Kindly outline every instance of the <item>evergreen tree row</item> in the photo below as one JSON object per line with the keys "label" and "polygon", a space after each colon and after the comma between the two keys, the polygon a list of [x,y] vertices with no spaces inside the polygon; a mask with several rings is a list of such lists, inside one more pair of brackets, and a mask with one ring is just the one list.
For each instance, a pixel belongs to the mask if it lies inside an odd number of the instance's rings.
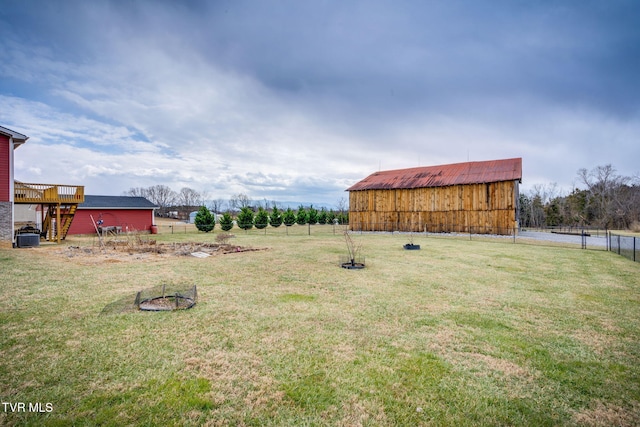
{"label": "evergreen tree row", "polygon": [[[295,224],[302,225],[309,224],[313,225],[317,224],[348,223],[348,213],[337,213],[332,210],[327,211],[326,209],[316,210],[312,205],[306,209],[301,205],[296,212],[290,208],[283,211],[274,206],[270,212],[261,207],[255,213],[250,207],[243,207],[236,217],[235,221],[238,227],[245,230],[255,227],[258,229],[263,229],[269,226],[276,228],[282,225],[291,226]],[[215,226],[215,217],[205,206],[201,206],[194,220],[196,226],[199,231],[209,232],[213,230]],[[232,229],[234,225],[234,220],[230,213],[228,212],[223,214],[219,221],[220,226],[223,231],[228,231]]]}

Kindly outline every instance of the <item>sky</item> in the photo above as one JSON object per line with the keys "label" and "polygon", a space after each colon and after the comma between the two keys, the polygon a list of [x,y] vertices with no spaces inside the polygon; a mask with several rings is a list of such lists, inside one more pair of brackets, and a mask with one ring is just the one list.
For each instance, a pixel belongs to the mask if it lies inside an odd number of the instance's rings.
{"label": "sky", "polygon": [[255,200],[296,201],[334,207],[349,197],[346,188],[376,171],[464,162],[523,157],[522,193],[553,184],[563,194],[580,185],[576,171],[611,164],[620,176],[640,175],[640,1],[569,1],[453,0],[441,1],[315,0],[241,1],[106,0],[78,1],[0,0],[0,125],[29,136],[28,142],[15,151],[15,179],[25,182],[84,185],[86,194],[120,195],[132,188],[165,185],[177,191],[186,186],[212,199],[225,199],[241,193]]}

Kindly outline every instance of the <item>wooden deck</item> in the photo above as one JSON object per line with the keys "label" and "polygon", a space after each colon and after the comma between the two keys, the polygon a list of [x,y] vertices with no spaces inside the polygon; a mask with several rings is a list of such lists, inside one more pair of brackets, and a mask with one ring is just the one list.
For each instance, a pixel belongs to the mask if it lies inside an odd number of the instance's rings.
{"label": "wooden deck", "polygon": [[42,227],[41,236],[50,241],[56,241],[58,243],[65,238],[72,222],[78,205],[84,202],[84,186],[61,185],[55,184],[44,184],[26,183],[15,181],[14,188],[14,204],[34,204],[41,205],[42,221]]}
{"label": "wooden deck", "polygon": [[78,204],[84,202],[84,186],[61,185],[55,184],[42,184],[24,183],[16,181],[14,187],[14,204]]}

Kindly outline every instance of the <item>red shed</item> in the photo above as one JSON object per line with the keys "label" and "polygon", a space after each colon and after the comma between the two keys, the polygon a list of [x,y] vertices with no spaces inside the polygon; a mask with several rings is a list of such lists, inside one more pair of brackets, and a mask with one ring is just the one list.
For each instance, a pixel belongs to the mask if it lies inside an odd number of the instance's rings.
{"label": "red shed", "polygon": [[158,207],[144,197],[116,196],[107,196],[85,195],[85,203],[79,204],[68,234],[94,234],[96,230],[94,224],[103,227],[121,227],[122,232],[131,231],[150,231],[154,221],[154,212]]}

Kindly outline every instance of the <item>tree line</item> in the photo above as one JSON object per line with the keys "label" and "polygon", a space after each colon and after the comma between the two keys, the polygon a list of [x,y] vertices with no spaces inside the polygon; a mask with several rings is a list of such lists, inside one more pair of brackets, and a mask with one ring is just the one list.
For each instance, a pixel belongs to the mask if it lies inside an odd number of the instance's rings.
{"label": "tree line", "polygon": [[144,197],[159,207],[155,214],[165,217],[170,216],[180,219],[188,219],[190,213],[204,207],[212,214],[226,214],[233,221],[237,219],[238,223],[249,225],[249,211],[254,215],[253,220],[258,221],[252,224],[261,229],[267,217],[266,223],[275,227],[283,224],[287,225],[300,224],[321,224],[332,223],[336,220],[340,223],[348,222],[348,208],[346,200],[342,198],[337,203],[338,210],[315,209],[313,205],[306,207],[300,205],[296,211],[289,208],[282,210],[278,208],[276,202],[264,199],[257,201],[242,193],[234,195],[227,200],[210,198],[206,192],[199,192],[190,188],[186,187],[177,192],[164,185],[157,185],[149,187],[134,187],[123,193],[128,196]]}
{"label": "tree line", "polygon": [[[581,169],[577,171],[577,180],[581,188],[575,188],[567,195],[560,194],[556,184],[536,185],[527,193],[519,194],[519,219],[521,227],[541,227],[560,226],[593,227],[608,229],[632,229],[640,232],[640,176],[631,177],[619,175],[613,166],[609,165],[598,166],[591,170]],[[155,212],[161,216],[170,216],[180,219],[188,219],[189,213],[205,206],[213,213],[224,213],[241,228],[245,225],[260,228],[265,224],[272,226],[332,222],[337,218],[340,223],[348,222],[348,207],[345,198],[338,201],[338,211],[300,207],[296,210],[288,209],[284,210],[278,209],[276,203],[267,200],[255,201],[245,194],[236,194],[227,200],[210,198],[208,194],[185,187],[177,192],[164,185],[157,185],[145,188],[139,187],[129,189],[124,195],[145,197],[160,208]],[[249,219],[249,210],[252,214],[253,224]],[[278,224],[281,215],[283,223]]]}
{"label": "tree line", "polygon": [[583,189],[575,188],[567,195],[559,195],[556,184],[544,185],[536,185],[528,194],[521,194],[519,198],[520,212],[520,226],[526,227],[570,226],[581,227],[596,227],[606,229],[632,229],[640,232],[640,178],[624,176],[618,174],[613,166],[609,164],[602,166],[598,166],[591,170],[581,169],[577,171],[577,179]]}
{"label": "tree line", "polygon": [[[295,224],[302,225],[308,224],[312,225],[321,224],[344,224],[348,223],[348,212],[336,212],[332,209],[327,211],[324,207],[317,211],[312,205],[307,208],[301,205],[298,209],[294,211],[289,207],[285,210],[280,210],[275,204],[269,211],[260,205],[256,213],[250,206],[242,207],[235,220],[229,211],[225,212],[217,221],[223,231],[230,231],[236,224],[240,229],[247,230],[252,228],[263,229],[269,226],[276,228],[282,225],[287,226],[291,226]],[[198,230],[206,232],[210,232],[215,228],[216,222],[215,215],[205,206],[201,206],[198,211],[195,217],[195,224]]]}

